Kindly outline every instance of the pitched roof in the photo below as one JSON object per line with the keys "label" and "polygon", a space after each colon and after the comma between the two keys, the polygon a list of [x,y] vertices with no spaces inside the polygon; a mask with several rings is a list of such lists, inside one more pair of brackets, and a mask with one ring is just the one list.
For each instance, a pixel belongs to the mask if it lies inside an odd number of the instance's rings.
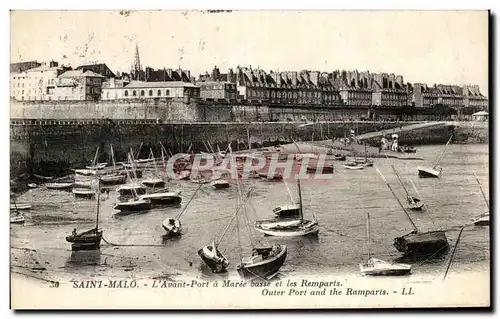
{"label": "pitched roof", "polygon": [[79,77],[92,77],[103,78],[105,77],[101,75],[94,72],[90,71],[83,72],[82,70],[74,70],[70,71],[67,71],[60,75],[59,74],[59,78]]}
{"label": "pitched roof", "polygon": [[132,81],[127,85],[126,84],[125,88],[163,88],[184,87],[198,87],[192,83],[188,82],[176,81],[168,81],[154,82],[136,81]]}

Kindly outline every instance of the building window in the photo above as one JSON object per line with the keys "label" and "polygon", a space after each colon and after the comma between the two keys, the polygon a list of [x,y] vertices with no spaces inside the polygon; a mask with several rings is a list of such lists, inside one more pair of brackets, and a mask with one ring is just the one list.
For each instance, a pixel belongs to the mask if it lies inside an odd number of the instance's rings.
{"label": "building window", "polygon": [[137,94],[136,90],[133,90],[132,94],[134,97],[138,95]]}
{"label": "building window", "polygon": [[109,98],[109,92],[106,92],[106,97]]}
{"label": "building window", "polygon": [[161,90],[158,90],[157,92],[157,96],[161,96]]}
{"label": "building window", "polygon": [[128,98],[128,90],[125,90],[124,94],[126,98],[127,96]]}
{"label": "building window", "polygon": [[151,90],[149,90],[148,94],[149,92],[149,96],[153,96],[153,91]]}
{"label": "building window", "polygon": [[142,97],[143,96],[145,95],[145,91],[143,90],[142,89],[140,93]]}
{"label": "building window", "polygon": [[166,92],[166,96],[169,96],[170,94],[170,92],[167,88]]}

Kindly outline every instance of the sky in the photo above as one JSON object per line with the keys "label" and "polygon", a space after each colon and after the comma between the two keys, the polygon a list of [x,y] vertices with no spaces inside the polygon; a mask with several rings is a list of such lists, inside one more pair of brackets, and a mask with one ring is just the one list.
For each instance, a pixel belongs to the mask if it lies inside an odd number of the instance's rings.
{"label": "sky", "polygon": [[90,62],[104,62],[114,71],[130,71],[137,43],[142,65],[157,68],[180,68],[190,70],[192,75],[209,72],[217,65],[222,73],[237,66],[249,66],[266,70],[316,70],[329,72],[340,69],[401,74],[406,82],[416,83],[471,84],[479,85],[483,94],[488,94],[488,11],[240,11],[224,12],[159,10],[155,11],[11,11],[11,62],[35,60],[42,61],[54,60],[73,67]]}

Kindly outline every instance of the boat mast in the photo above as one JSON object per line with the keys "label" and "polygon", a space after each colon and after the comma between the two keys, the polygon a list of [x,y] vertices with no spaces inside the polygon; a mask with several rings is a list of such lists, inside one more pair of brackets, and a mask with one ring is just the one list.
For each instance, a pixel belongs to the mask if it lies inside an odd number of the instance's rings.
{"label": "boat mast", "polygon": [[[136,154],[135,158],[139,158],[140,152],[142,148],[143,144],[143,143],[142,141],[137,152],[137,156]],[[132,155],[134,158],[133,152]]]}
{"label": "boat mast", "polygon": [[371,250],[370,248],[371,244],[370,227],[370,215],[371,214],[367,213],[367,229],[368,247],[368,261],[371,257]]}
{"label": "boat mast", "polygon": [[408,198],[412,200],[413,203],[413,200],[404,184],[398,172],[392,164],[391,166],[397,177],[399,181],[407,195]]}
{"label": "boat mast", "polygon": [[249,127],[247,127],[247,133],[248,147],[249,152],[251,149],[251,141],[250,136]]}
{"label": "boat mast", "polygon": [[295,204],[295,202],[292,195],[287,183],[286,182],[284,178],[283,181],[283,182],[285,186],[291,201],[292,201],[292,204]]}
{"label": "boat mast", "polygon": [[487,198],[485,195],[484,191],[483,190],[480,182],[475,172],[473,171],[475,177],[480,189],[486,204],[489,210],[489,207],[490,209],[489,204]]}
{"label": "boat mast", "polygon": [[96,166],[97,165],[97,161],[99,149],[100,147],[98,146],[96,150],[96,151],[92,164],[92,166]]}
{"label": "boat mast", "polygon": [[189,205],[194,198],[197,193],[201,188],[204,185],[202,184],[201,183],[195,191],[193,195],[187,203],[182,211],[174,218],[179,220],[181,216],[187,209]]}
{"label": "boat mast", "polygon": [[[239,178],[240,177],[236,176],[236,183],[238,191],[238,201],[239,205],[243,205],[245,221],[248,229],[250,242],[253,250],[255,247],[252,236],[252,231],[250,227],[250,223],[246,212],[246,205],[242,204],[242,200],[241,189],[240,185]],[[230,153],[231,163],[231,167],[236,167],[236,162],[235,164],[231,146],[229,143],[228,148]]]}
{"label": "boat mast", "polygon": [[445,147],[440,155],[437,160],[433,167],[434,170],[436,167],[439,163],[448,147],[449,144],[453,136],[454,135],[451,135],[448,141],[445,146]]}
{"label": "boat mast", "polygon": [[152,150],[152,148],[150,148],[150,154],[151,154],[150,156],[152,157],[153,163],[155,170],[155,175],[158,176],[158,170],[157,168],[155,159],[154,154]]}
{"label": "boat mast", "polygon": [[418,228],[417,227],[406,210],[403,205],[395,194],[392,188],[384,176],[380,171],[376,165],[375,167],[376,169],[379,174],[383,179],[393,195],[396,199],[402,209],[408,218],[414,229],[418,232]]}
{"label": "boat mast", "polygon": [[100,202],[100,192],[101,194],[100,187],[100,179],[98,176],[97,181],[98,181],[97,190],[97,203],[96,220],[96,226],[95,228],[97,232],[99,224],[99,220]]}
{"label": "boat mast", "polygon": [[166,177],[166,167],[164,155],[163,146],[161,149],[162,165],[163,165],[162,170],[162,176],[165,181]]}
{"label": "boat mast", "polygon": [[463,231],[466,226],[462,226],[462,227],[457,238],[457,240],[454,247],[452,254],[451,254],[449,262],[443,278],[443,280],[445,280],[449,270],[453,261],[456,250],[457,247],[461,237]]}
{"label": "boat mast", "polygon": [[231,218],[229,222],[223,231],[222,235],[220,237],[216,242],[216,247],[220,246],[219,245],[226,233],[233,221],[236,217],[240,210],[246,203],[246,202],[250,196],[252,190],[249,190],[246,197],[244,202],[240,204],[235,213]]}
{"label": "boat mast", "polygon": [[114,157],[114,153],[113,148],[111,143],[110,146],[111,158],[112,162],[113,168],[114,173],[116,170],[116,165]]}
{"label": "boat mast", "polygon": [[299,197],[299,204],[300,220],[303,221],[303,211],[302,200],[301,191],[300,182],[300,178],[297,178],[298,193]]}

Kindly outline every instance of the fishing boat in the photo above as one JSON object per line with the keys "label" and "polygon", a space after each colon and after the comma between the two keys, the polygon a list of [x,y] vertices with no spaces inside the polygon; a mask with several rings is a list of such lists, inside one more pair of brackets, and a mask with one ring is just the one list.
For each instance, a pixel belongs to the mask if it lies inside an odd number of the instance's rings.
{"label": "fishing boat", "polygon": [[88,198],[92,198],[94,197],[96,193],[95,190],[87,188],[74,188],[73,187],[72,192],[75,196],[76,197]]}
{"label": "fishing boat", "polygon": [[379,259],[371,257],[371,252],[370,245],[371,247],[370,224],[370,216],[367,212],[367,227],[368,249],[368,262],[359,265],[361,273],[364,275],[377,276],[398,276],[405,275],[411,272],[411,265],[406,264],[389,262]]}
{"label": "fishing boat", "polygon": [[80,251],[99,250],[103,231],[99,229],[100,200],[100,182],[98,178],[97,187],[97,196],[96,219],[96,223],[95,227],[89,230],[85,231],[81,233],[77,233],[76,229],[73,230],[72,234],[66,237],[66,241],[72,243],[72,251]]}
{"label": "fishing boat", "polygon": [[35,183],[29,183],[26,185],[30,188],[36,188],[39,186]]}
{"label": "fishing boat", "polygon": [[198,250],[198,254],[200,257],[211,270],[212,272],[217,273],[226,272],[227,268],[229,264],[229,261],[222,253],[218,248],[227,232],[230,227],[237,217],[238,214],[241,209],[250,195],[250,191],[249,191],[246,198],[244,203],[240,203],[237,209],[227,224],[222,232],[221,236],[216,240],[215,239],[208,245]]}
{"label": "fishing boat", "polygon": [[227,180],[223,179],[219,179],[217,180],[216,180],[211,183],[214,188],[217,189],[223,189],[228,188],[230,187],[230,183]]}
{"label": "fishing boat", "polygon": [[290,204],[292,205],[279,206],[273,209],[272,212],[278,217],[282,218],[295,217],[300,215],[300,205],[298,204]]}
{"label": "fishing boat", "polygon": [[301,180],[297,179],[297,183],[299,196],[299,217],[294,224],[292,220],[287,221],[288,225],[279,225],[275,227],[269,227],[268,224],[256,222],[254,226],[255,230],[259,232],[269,236],[286,237],[295,237],[311,235],[317,235],[319,231],[319,226],[317,221],[314,217],[312,220],[305,220],[303,214],[302,195],[301,197],[300,181]]}
{"label": "fishing boat", "polygon": [[101,176],[102,184],[105,185],[115,185],[122,184],[126,182],[126,176],[119,174],[108,174],[110,175],[105,175]]}
{"label": "fishing boat", "polygon": [[287,254],[287,245],[275,244],[269,247],[256,247],[252,249],[252,255],[247,258],[243,258],[241,263],[237,267],[238,274],[244,279],[251,279],[256,278],[268,280],[274,277],[285,262]]}
{"label": "fishing boat", "polygon": [[[422,210],[424,203],[420,198],[413,196],[410,195],[398,172],[392,164],[391,166],[404,190],[407,196],[407,201],[408,205],[407,208],[411,210]],[[413,186],[416,191],[416,188],[412,181]]]}
{"label": "fishing boat", "polygon": [[118,210],[122,212],[132,212],[143,211],[147,210],[151,208],[151,202],[149,199],[141,198],[133,198],[123,202],[118,202],[113,205],[113,209]]}
{"label": "fishing boat", "polygon": [[330,174],[334,173],[334,166],[331,164],[324,164],[324,162],[322,167],[318,167],[318,163],[317,161],[314,163],[309,163],[306,169],[306,172],[311,173]]}
{"label": "fishing boat", "polygon": [[413,256],[417,257],[428,256],[435,256],[439,253],[447,251],[449,244],[444,230],[440,230],[423,232],[419,230],[407,211],[394,192],[391,186],[377,167],[376,168],[378,173],[383,179],[405,214],[410,222],[414,230],[409,233],[399,237],[394,238],[394,245],[398,251],[402,252],[406,256]]}
{"label": "fishing boat", "polygon": [[30,210],[32,208],[32,204],[30,203],[11,203],[10,206],[10,210]]}
{"label": "fishing boat", "polygon": [[97,174],[97,170],[93,169],[76,169],[72,170],[74,171],[76,175],[85,176],[92,176]]}
{"label": "fishing boat", "polygon": [[147,194],[139,196],[140,199],[148,200],[154,205],[177,205],[181,203],[182,201],[182,197],[180,196],[180,192],[173,192],[169,191],[165,192],[164,191],[160,191],[155,193]]}
{"label": "fishing boat", "polygon": [[[160,187],[164,187],[165,185],[165,180],[161,178],[159,178],[159,173],[155,158],[152,150],[150,147],[150,158],[152,161],[155,173],[153,177],[146,179],[145,179],[140,183],[144,186],[154,188]],[[162,160],[163,158],[163,153],[162,155]]]}
{"label": "fishing boat", "polygon": [[354,158],[354,162],[357,164],[362,165],[366,167],[370,167],[374,165],[374,164],[373,160],[369,159],[368,158],[367,154],[368,154],[366,143],[364,143],[365,151],[365,157],[363,158]]}
{"label": "fishing boat", "polygon": [[10,219],[10,223],[13,224],[21,224],[25,222],[25,218],[24,214],[18,211],[17,211],[13,214],[11,214]]}
{"label": "fishing boat", "polygon": [[184,207],[182,211],[179,213],[173,218],[169,218],[165,219],[162,223],[162,226],[165,230],[167,232],[165,236],[168,238],[173,237],[177,237],[182,235],[182,224],[180,219],[181,217],[187,209],[194,198],[203,185],[199,185],[197,189],[195,191],[190,199]]}
{"label": "fishing boat", "polygon": [[364,169],[365,166],[361,164],[357,163],[354,161],[349,161],[351,162],[346,162],[342,165],[346,168],[352,170],[357,170]]}
{"label": "fishing boat", "polygon": [[55,177],[49,176],[44,176],[36,174],[33,174],[33,177],[41,181],[46,181],[51,180]]}
{"label": "fishing boat", "polygon": [[475,172],[473,172],[476,180],[478,184],[482,195],[486,205],[488,209],[486,212],[477,216],[472,219],[473,224],[477,226],[489,226],[490,224],[489,212],[490,208],[488,200],[484,192],[480,182]]}
{"label": "fishing boat", "polygon": [[45,185],[47,189],[56,190],[68,190],[72,188],[73,187],[73,183],[67,182],[69,183],[51,183],[45,184]]}
{"label": "fishing boat", "polygon": [[476,226],[488,226],[490,225],[490,221],[489,212],[486,212],[477,216],[472,219],[472,223]]}
{"label": "fishing boat", "polygon": [[229,261],[218,249],[216,244],[213,241],[212,244],[205,246],[198,250],[198,254],[208,267],[215,273],[219,273],[226,272],[229,265]]}
{"label": "fishing boat", "polygon": [[422,178],[440,178],[442,171],[442,167],[438,168],[438,165],[448,147],[449,143],[450,143],[453,136],[454,135],[451,135],[443,150],[433,166],[431,167],[418,166],[417,168],[418,172],[418,176]]}
{"label": "fishing boat", "polygon": [[140,195],[146,194],[147,190],[144,186],[137,184],[127,184],[119,186],[116,190],[116,192],[120,194],[120,196],[130,196],[135,194]]}
{"label": "fishing boat", "polygon": [[346,155],[344,154],[334,154],[334,160],[341,161],[345,161],[346,159]]}

